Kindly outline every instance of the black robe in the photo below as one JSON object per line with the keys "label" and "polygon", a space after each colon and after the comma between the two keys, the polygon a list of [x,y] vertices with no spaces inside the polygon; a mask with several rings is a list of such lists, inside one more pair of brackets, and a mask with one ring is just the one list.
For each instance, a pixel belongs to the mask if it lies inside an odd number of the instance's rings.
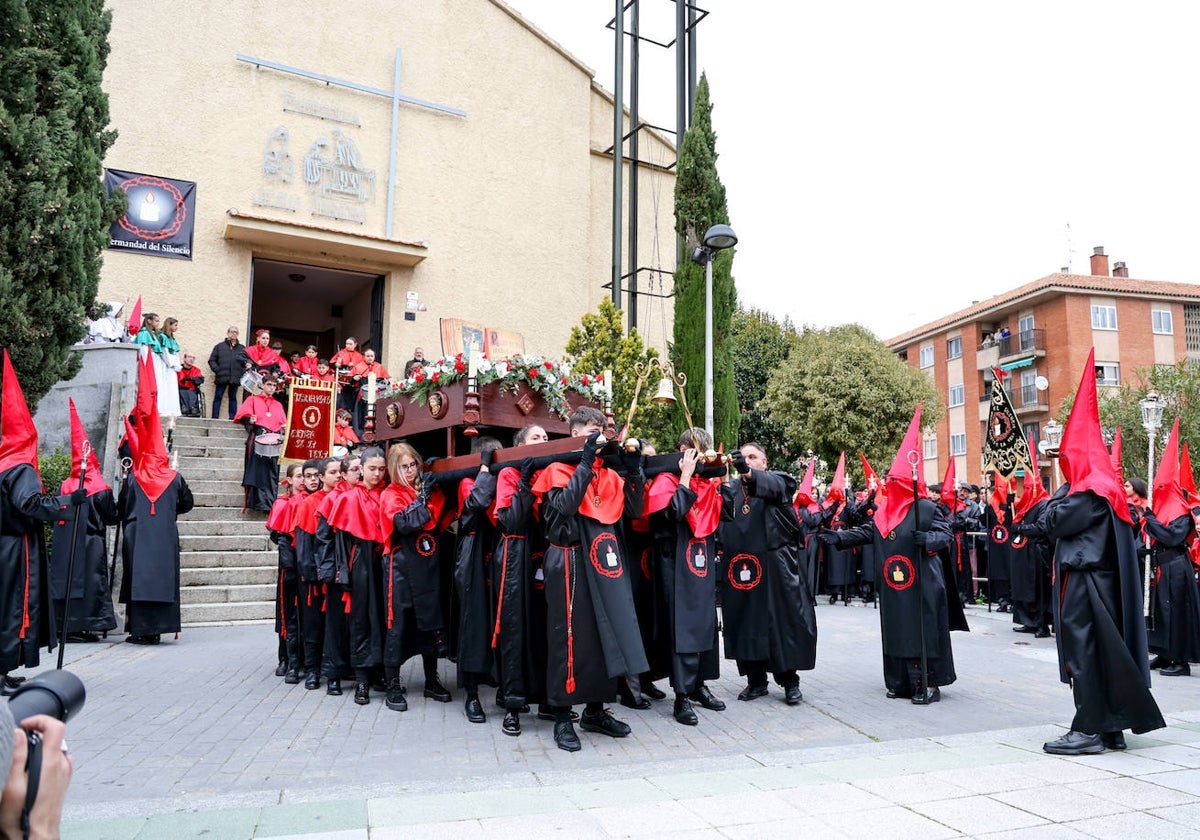
{"label": "black robe", "polygon": [[656,635],[669,640],[672,653],[693,653],[711,650],[716,642],[716,532],[703,537],[695,537],[686,516],[697,500],[696,493],[681,483],[676,486],[670,504],[649,516],[654,540],[656,563],[660,577],[664,608]]}
{"label": "black robe", "polygon": [[414,655],[445,655],[447,646],[446,621],[439,563],[440,543],[436,530],[424,530],[433,517],[429,507],[417,499],[392,517],[391,553],[384,555],[386,641],[384,651],[384,666],[390,669],[397,668]]}
{"label": "black robe", "polygon": [[242,483],[244,490],[244,505],[245,509],[269,512],[277,499],[279,480],[278,457],[266,457],[255,452],[254,438],[266,430],[247,422],[248,436],[244,458],[244,471]]}
{"label": "black robe", "polygon": [[[921,676],[922,648],[928,664],[930,687],[948,685],[956,681],[950,630],[968,630],[959,598],[946,587],[945,578],[951,534],[948,523],[931,500],[923,498],[917,500],[904,520],[888,535],[882,535],[874,523],[841,532],[840,540],[844,546],[874,540],[885,685],[898,696],[911,696],[916,693]],[[916,529],[928,533],[925,549],[918,552],[912,541]]]}
{"label": "black robe", "polygon": [[492,682],[493,661],[491,641],[495,622],[492,571],[491,567],[498,536],[487,512],[496,496],[496,477],[489,472],[476,475],[459,519],[458,534],[454,579],[460,605],[457,642],[459,683],[464,684],[464,674],[471,674]]}
{"label": "black robe", "polygon": [[[554,706],[611,701],[617,694],[616,677],[648,670],[633,602],[624,547],[620,539],[621,523],[603,524],[578,512],[594,474],[592,464],[580,463],[565,486],[548,490],[540,506],[548,544],[543,565],[547,606],[547,671],[546,700]],[[624,516],[639,517],[643,506],[643,482],[630,476],[624,483]]]}
{"label": "black robe", "polygon": [[744,672],[743,663],[763,663],[776,676],[788,671],[812,669],[815,665],[817,634],[815,609],[805,570],[801,568],[800,525],[791,501],[796,481],[785,473],[752,471],[752,480],[731,482],[723,488],[722,524],[718,532],[724,560],[721,587],[725,657],[739,661],[739,671]]}
{"label": "black robe", "polygon": [[1013,622],[1027,627],[1048,628],[1054,618],[1051,600],[1051,580],[1052,546],[1043,522],[1048,500],[1043,499],[1032,506],[1022,517],[1021,521],[1013,524],[1009,547],[1012,594]]}
{"label": "black robe", "polygon": [[[117,627],[110,586],[106,547],[107,526],[118,525],[120,519],[116,500],[111,490],[106,489],[90,496],[79,512],[78,530],[75,529],[75,510],[65,505],[54,525],[54,535],[51,553],[49,586],[56,619],[56,633],[66,615],[66,632],[107,632]],[[73,572],[69,594],[69,610],[66,609],[68,567],[71,562],[72,533],[76,536]]]}
{"label": "black robe", "polygon": [[55,641],[50,631],[54,623],[45,582],[48,574],[43,525],[59,517],[65,499],[44,494],[40,477],[31,465],[19,464],[0,473],[0,673],[6,673],[21,665],[32,667],[39,665],[39,645],[44,644],[52,651]]}
{"label": "black robe", "polygon": [[[380,559],[382,546],[377,542],[334,527],[324,517],[318,517],[317,535],[318,555],[326,565],[332,560],[333,574],[326,606],[327,612],[336,610],[344,622],[326,644],[326,678],[336,679],[342,664],[338,660],[340,654],[347,654],[350,668],[366,669],[383,663],[384,637],[382,614],[384,598]],[[343,503],[363,505],[360,519],[378,522],[378,500],[364,499],[345,499]],[[372,492],[359,485],[343,492],[366,494]]]}
{"label": "black robe", "polygon": [[1066,495],[1070,485],[1063,485],[1049,502],[1045,517],[1047,535],[1056,540],[1054,559],[1054,596],[1056,637],[1062,682],[1071,683],[1077,711],[1070,727],[1075,731],[1092,734],[1130,729],[1137,734],[1166,726],[1150,691],[1150,675],[1135,544],[1132,528],[1114,514],[1108,502],[1090,491]]}
{"label": "black robe", "polygon": [[1003,508],[1003,516],[998,516],[990,504],[985,507],[985,524],[987,531],[987,564],[986,573],[989,597],[993,601],[998,601],[1002,598],[1008,599],[1011,579],[1010,565],[1011,561],[1010,541],[1012,536],[1011,527],[1011,504],[1006,504]]}
{"label": "black robe", "polygon": [[192,494],[182,476],[177,474],[158,499],[152,504],[131,473],[121,488],[118,505],[124,529],[122,547],[123,575],[119,601],[126,604],[126,631],[134,636],[176,633],[181,629],[180,588],[180,545],[176,517],[191,510],[194,503]]}
{"label": "black robe", "polygon": [[1148,517],[1144,521],[1145,532],[1153,539],[1151,584],[1152,624],[1148,634],[1149,651],[1175,662],[1200,662],[1200,590],[1197,586],[1194,569],[1188,555],[1188,546],[1195,535],[1194,519],[1189,511],[1169,523],[1160,523],[1157,519]]}
{"label": "black robe", "polygon": [[497,617],[492,636],[501,691],[508,711],[518,711],[527,703],[540,701],[543,697],[546,678],[546,610],[541,561],[544,557],[544,543],[533,519],[533,496],[528,482],[518,481],[516,490],[506,505],[496,509],[500,537],[493,555],[492,579],[495,588]]}

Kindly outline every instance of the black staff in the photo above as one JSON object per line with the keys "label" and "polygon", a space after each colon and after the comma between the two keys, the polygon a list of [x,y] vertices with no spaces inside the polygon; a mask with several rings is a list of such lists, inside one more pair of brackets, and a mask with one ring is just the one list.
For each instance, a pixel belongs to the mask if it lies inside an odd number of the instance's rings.
{"label": "black staff", "polygon": [[[69,553],[64,600],[64,613],[59,633],[59,650],[57,660],[56,669],[61,670],[64,662],[67,628],[69,620],[73,577],[78,540],[78,534],[80,514],[81,509],[88,504],[86,498],[83,503],[75,507],[73,514],[72,540]],[[91,450],[90,442],[84,440],[81,449],[81,461],[79,483],[80,489],[86,489],[86,474],[87,464]]]}
{"label": "black staff", "polygon": [[[922,548],[914,542],[914,568],[918,583],[919,604],[918,619],[920,624],[921,670],[921,696],[912,698],[915,704],[926,706],[929,702],[929,683],[927,648],[924,615],[926,603],[925,574],[921,566],[922,560]],[[912,472],[914,531],[914,538],[920,530],[919,513],[920,499],[918,477],[918,464],[920,457],[916,451],[910,451],[908,458]]]}
{"label": "black staff", "polygon": [[[110,565],[110,574],[109,585],[111,594],[115,581],[115,576],[119,546],[123,529],[124,516],[122,515],[116,526],[116,532],[114,536],[114,543]],[[128,472],[132,465],[132,460],[128,456],[119,460],[120,469],[117,478],[115,491],[118,501],[120,500],[120,492],[124,482],[127,478]]]}

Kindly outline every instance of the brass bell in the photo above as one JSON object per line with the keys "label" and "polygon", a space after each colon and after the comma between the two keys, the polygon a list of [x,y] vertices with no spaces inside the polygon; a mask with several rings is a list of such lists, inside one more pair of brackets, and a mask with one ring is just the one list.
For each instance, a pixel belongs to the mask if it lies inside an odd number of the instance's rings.
{"label": "brass bell", "polygon": [[676,398],[674,394],[674,385],[670,378],[664,377],[659,380],[656,392],[652,399],[653,402],[667,404],[672,404],[676,402]]}

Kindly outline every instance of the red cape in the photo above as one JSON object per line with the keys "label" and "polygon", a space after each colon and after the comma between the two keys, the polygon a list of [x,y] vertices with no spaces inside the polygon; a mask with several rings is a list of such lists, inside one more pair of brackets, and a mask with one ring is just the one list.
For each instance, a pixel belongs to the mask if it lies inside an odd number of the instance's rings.
{"label": "red cape", "polygon": [[[698,497],[686,516],[689,526],[694,536],[698,538],[705,538],[715,531],[720,521],[722,498],[713,482],[694,474],[690,480],[689,487]],[[661,511],[669,505],[680,482],[680,477],[671,473],[661,473],[655,477],[647,491],[645,514],[649,515]]]}
{"label": "red cape", "polygon": [[241,405],[234,418],[235,422],[247,419],[253,415],[257,418],[255,423],[259,426],[274,432],[282,431],[286,418],[285,411],[281,404],[273,398],[259,394],[249,396]]}
{"label": "red cape", "polygon": [[1014,508],[1014,522],[1020,522],[1028,511],[1044,499],[1050,498],[1040,479],[1037,450],[1031,435],[1029,441],[1030,445],[1031,461],[1030,469],[1025,473],[1023,484],[1022,493]]}
{"label": "red cape", "polygon": [[381,489],[369,490],[361,483],[343,493],[335,494],[326,519],[332,528],[352,535],[357,538],[373,542],[383,542],[380,525],[380,505]]}
{"label": "red cape", "polygon": [[919,435],[922,404],[919,403],[911,420],[905,436],[886,477],[884,498],[878,505],[874,519],[877,529],[886,537],[905,519],[917,497],[914,493],[913,469],[917,469],[916,494],[927,497],[927,490],[916,464],[920,464],[923,452]]}
{"label": "red cape", "polygon": [[[624,507],[624,480],[614,472],[598,463],[595,469],[595,475],[579,506],[578,513],[606,525],[612,525],[621,519]],[[576,466],[554,462],[539,473],[533,484],[533,492],[540,505],[542,497],[551,489],[565,487],[574,473]]]}
{"label": "red cape", "polygon": [[[391,552],[391,536],[393,532],[393,519],[396,514],[404,510],[417,499],[417,492],[412,488],[399,484],[392,484],[384,489],[379,506],[379,527],[383,537],[382,541],[385,555]],[[445,508],[445,497],[440,488],[435,487],[426,503],[431,515],[429,522],[422,526],[422,530],[429,531],[437,529]]]}

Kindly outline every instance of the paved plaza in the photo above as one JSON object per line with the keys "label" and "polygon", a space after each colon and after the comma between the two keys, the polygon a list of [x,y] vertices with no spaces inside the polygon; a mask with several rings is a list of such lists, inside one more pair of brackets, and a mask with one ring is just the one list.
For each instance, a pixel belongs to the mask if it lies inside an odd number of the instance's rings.
{"label": "paved plaza", "polygon": [[352,689],[340,698],[286,684],[274,675],[275,638],[269,625],[192,628],[154,648],[122,644],[123,637],[67,647],[67,665],[88,687],[88,704],[68,728],[76,769],[64,817],[65,838],[303,838],[307,840],[394,840],[416,838],[799,837],[1200,838],[1200,678],[1154,678],[1154,692],[1170,727],[1129,740],[1129,751],[1077,758],[1048,757],[1040,744],[1063,733],[1073,712],[1069,687],[1058,681],[1054,641],[1011,632],[1011,616],[969,607],[972,633],[953,633],[958,682],[944,689],[942,702],[925,708],[884,698],[877,613],[870,606],[821,603],[817,669],[800,675],[804,703],[788,708],[779,689],[750,703],[735,700],[742,683],[731,662],[713,689],[729,706],[723,713],[698,710],[701,725],[687,728],[673,721],[669,699],[644,712],[613,707],[634,733],[619,741],[580,731],[583,751],[571,755],[555,748],[551,724],[524,715],[521,737],[504,736],[489,692],[487,724],[467,723],[451,663],[443,663],[442,677],[456,694],[450,705],[422,699],[419,661],[407,666],[410,712],[390,712],[376,692],[369,706],[354,705]]}

